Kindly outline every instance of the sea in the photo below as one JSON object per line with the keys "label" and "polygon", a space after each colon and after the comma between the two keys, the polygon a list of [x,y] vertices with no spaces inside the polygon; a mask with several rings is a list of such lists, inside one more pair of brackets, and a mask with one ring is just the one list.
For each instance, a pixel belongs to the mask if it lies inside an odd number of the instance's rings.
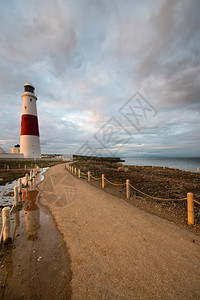
{"label": "sea", "polygon": [[154,165],[155,166],[174,168],[176,167],[176,169],[185,170],[187,167],[187,171],[196,172],[198,167],[200,170],[200,157],[194,157],[188,158],[190,157],[185,158],[165,157],[147,157],[145,158],[121,158],[125,160],[124,164],[127,165],[150,166]]}

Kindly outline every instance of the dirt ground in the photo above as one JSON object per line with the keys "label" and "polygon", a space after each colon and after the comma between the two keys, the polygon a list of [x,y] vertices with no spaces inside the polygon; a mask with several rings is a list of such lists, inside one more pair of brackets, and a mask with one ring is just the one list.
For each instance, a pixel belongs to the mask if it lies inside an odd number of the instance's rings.
{"label": "dirt ground", "polygon": [[42,193],[39,201],[50,209],[63,236],[70,255],[72,278],[71,284],[72,290],[72,299],[199,299],[200,291],[200,237],[194,233],[165,219],[149,213],[124,200],[119,198],[76,178],[67,171],[62,164],[51,168],[45,173],[46,179],[38,186]]}
{"label": "dirt ground", "polygon": [[[125,183],[128,178],[131,184],[139,190],[149,195],[162,198],[170,198],[175,199],[186,198],[188,192],[192,192],[194,195],[194,199],[200,202],[200,173],[196,173],[188,172],[166,168],[145,166],[144,168],[140,166],[128,166],[129,171],[125,173],[117,171],[117,165],[95,163],[86,161],[84,162],[76,162],[73,166],[81,169],[83,173],[87,173],[90,169],[91,174],[96,178],[100,178],[102,173],[103,175],[112,182],[117,183]],[[131,189],[130,188],[131,196],[129,202],[134,205],[146,211],[176,223],[177,225],[182,226],[200,235],[200,205],[196,204],[194,208],[195,218],[195,225],[190,227],[187,223],[187,201],[157,201],[150,198],[146,197]],[[126,201],[126,191],[125,184],[123,187],[113,186],[105,181],[105,191],[109,193],[125,200]],[[90,184],[91,184],[101,189],[101,181],[96,181],[91,178]],[[82,175],[82,180],[87,181],[87,177]]]}

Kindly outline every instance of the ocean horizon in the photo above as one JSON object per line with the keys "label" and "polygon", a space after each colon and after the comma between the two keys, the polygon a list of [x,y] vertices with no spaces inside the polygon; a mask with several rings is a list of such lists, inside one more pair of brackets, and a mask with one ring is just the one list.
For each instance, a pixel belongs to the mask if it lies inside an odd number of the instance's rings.
{"label": "ocean horizon", "polygon": [[152,166],[152,165],[161,167],[163,166],[171,168],[175,168],[176,166],[176,169],[185,170],[187,167],[187,171],[196,172],[197,172],[197,168],[200,168],[200,157],[143,157],[145,158],[138,157],[126,158],[128,157],[124,158],[121,158],[125,160],[124,164],[127,165],[134,165],[143,166],[141,165],[148,166]]}

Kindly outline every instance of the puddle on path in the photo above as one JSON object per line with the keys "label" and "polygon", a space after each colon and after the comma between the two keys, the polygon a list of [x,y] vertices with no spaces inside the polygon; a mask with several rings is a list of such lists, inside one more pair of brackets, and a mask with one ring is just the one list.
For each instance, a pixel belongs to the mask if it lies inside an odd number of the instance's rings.
{"label": "puddle on path", "polygon": [[[12,212],[11,217],[11,228],[13,243],[9,245],[0,247],[0,299],[70,299],[71,291],[70,284],[71,276],[69,255],[61,234],[57,229],[54,221],[47,208],[40,205],[38,201],[39,193],[35,186],[41,178],[41,174],[39,179],[27,189],[23,189],[21,205]],[[7,184],[0,189],[0,197],[1,205],[13,205],[13,196],[1,196],[13,191],[13,187],[18,184],[16,180],[11,184]]]}

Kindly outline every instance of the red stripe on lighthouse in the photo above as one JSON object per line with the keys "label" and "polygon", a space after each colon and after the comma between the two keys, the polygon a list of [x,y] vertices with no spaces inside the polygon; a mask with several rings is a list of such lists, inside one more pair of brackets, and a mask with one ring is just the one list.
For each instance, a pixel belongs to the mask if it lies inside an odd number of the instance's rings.
{"label": "red stripe on lighthouse", "polygon": [[25,114],[23,116],[22,114],[21,129],[21,135],[30,135],[39,136],[39,132],[38,121],[37,116]]}

